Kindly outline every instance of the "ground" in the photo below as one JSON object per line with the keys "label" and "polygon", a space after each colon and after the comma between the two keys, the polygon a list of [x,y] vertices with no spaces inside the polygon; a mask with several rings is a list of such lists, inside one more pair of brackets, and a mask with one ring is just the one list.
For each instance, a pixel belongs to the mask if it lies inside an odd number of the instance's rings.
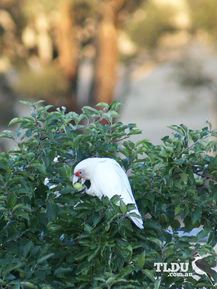
{"label": "ground", "polygon": [[[180,53],[178,58],[167,62],[155,65],[149,65],[148,69],[146,65],[133,73],[132,73],[130,86],[124,99],[124,104],[121,113],[121,120],[125,123],[136,123],[139,128],[142,129],[143,133],[139,138],[145,137],[155,144],[159,144],[161,138],[170,133],[168,126],[174,124],[178,125],[182,123],[193,129],[200,129],[206,125],[206,121],[210,119],[211,96],[209,90],[204,87],[203,89],[195,90],[186,89],[179,84],[176,66],[177,60],[184,54]],[[194,46],[190,53],[195,55],[195,50],[198,55],[200,63],[203,61],[205,66],[204,68],[209,74],[216,68],[217,58],[202,47]]]}

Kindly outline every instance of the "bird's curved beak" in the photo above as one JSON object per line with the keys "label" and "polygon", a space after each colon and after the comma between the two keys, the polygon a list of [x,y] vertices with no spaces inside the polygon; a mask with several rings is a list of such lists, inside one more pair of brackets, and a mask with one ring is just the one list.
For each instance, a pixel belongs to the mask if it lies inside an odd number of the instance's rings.
{"label": "bird's curved beak", "polygon": [[81,178],[80,178],[75,175],[73,175],[73,180],[72,178],[73,185],[78,182],[81,182]]}

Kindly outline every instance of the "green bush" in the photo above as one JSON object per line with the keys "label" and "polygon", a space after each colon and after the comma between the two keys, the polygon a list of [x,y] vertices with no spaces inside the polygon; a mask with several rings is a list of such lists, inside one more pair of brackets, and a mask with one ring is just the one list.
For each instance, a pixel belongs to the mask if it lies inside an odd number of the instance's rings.
{"label": "green bush", "polygon": [[[163,145],[154,145],[145,139],[135,143],[129,140],[130,136],[141,132],[132,124],[125,125],[114,121],[118,116],[119,103],[115,102],[110,106],[106,104],[99,104],[105,110],[100,110],[90,107],[83,107],[80,115],[74,112],[66,113],[63,107],[49,113],[50,106],[41,106],[37,103],[23,102],[32,108],[32,115],[13,119],[9,124],[18,126],[15,132],[5,131],[0,136],[14,139],[18,146],[16,150],[0,154],[0,288],[55,288],[59,289],[74,288],[110,288],[114,289],[118,288],[192,288],[213,287],[205,275],[198,281],[190,277],[169,277],[167,272],[156,273],[155,262],[191,262],[192,248],[202,254],[207,253],[214,254],[212,247],[216,240],[217,214],[216,210],[217,188],[216,170],[217,166],[217,157],[208,153],[217,149],[216,141],[209,136],[216,136],[217,132],[206,127],[201,130],[190,130],[185,125],[171,126],[174,135],[163,137]],[[71,180],[74,166],[81,160],[91,156],[99,156],[115,158],[130,174],[130,180],[137,203],[144,220],[144,230],[137,229],[126,216],[126,212],[115,205],[115,200],[99,199],[74,191]],[[177,232],[181,225],[174,216],[182,216],[185,225],[183,230],[188,231],[202,224],[204,229],[195,236],[178,236]],[[197,242],[204,237],[209,237],[205,243]],[[107,119],[106,124],[102,124],[102,119]],[[167,230],[170,225],[172,233]]]}

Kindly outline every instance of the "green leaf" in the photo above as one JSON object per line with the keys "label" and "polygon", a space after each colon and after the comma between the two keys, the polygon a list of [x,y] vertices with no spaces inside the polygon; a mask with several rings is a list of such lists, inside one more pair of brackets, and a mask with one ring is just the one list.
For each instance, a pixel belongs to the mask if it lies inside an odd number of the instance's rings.
{"label": "green leaf", "polygon": [[183,135],[183,131],[182,128],[178,127],[180,126],[175,125],[171,125],[167,127],[171,129],[172,129],[172,130],[177,132],[178,134]]}
{"label": "green leaf", "polygon": [[112,111],[118,111],[120,108],[122,104],[118,101],[116,100],[114,101],[113,101],[109,108],[110,111],[114,110]]}
{"label": "green leaf", "polygon": [[64,268],[66,267],[61,267],[57,268],[54,272],[54,274],[58,276],[58,275],[63,276],[65,273],[72,272],[73,269],[70,267]]}
{"label": "green leaf", "polygon": [[51,221],[55,221],[57,217],[58,213],[58,207],[54,201],[50,200],[48,203],[47,208],[47,212],[48,220]]}
{"label": "green leaf", "polygon": [[92,262],[90,261],[95,258],[98,253],[100,249],[100,247],[98,247],[93,253],[89,255],[88,260],[88,262]]}
{"label": "green leaf", "polygon": [[127,134],[130,135],[135,135],[143,133],[142,132],[142,130],[138,129],[134,129],[132,130]]}
{"label": "green leaf", "polygon": [[210,232],[208,240],[208,243],[211,243],[211,245],[214,240],[215,236],[214,232]]}
{"label": "green leaf", "polygon": [[152,237],[147,237],[147,241],[148,240],[153,243],[157,245],[161,250],[163,246],[163,242],[159,239]]}
{"label": "green leaf", "polygon": [[27,242],[23,248],[23,256],[26,257],[27,257],[27,256],[29,253],[34,244],[32,243],[34,242],[30,241],[28,243]]}
{"label": "green leaf", "polygon": [[21,282],[21,285],[25,287],[24,288],[36,289],[39,287],[30,282],[26,281],[25,282]]}
{"label": "green leaf", "polygon": [[109,111],[108,115],[109,114],[112,118],[118,118],[121,116],[115,111]]}
{"label": "green leaf", "polygon": [[121,202],[120,196],[116,195],[115,195],[111,198],[111,202],[115,204],[117,204],[120,200]]}
{"label": "green leaf", "polygon": [[83,106],[82,111],[85,113],[87,111],[93,112],[98,114],[100,112],[98,110],[92,107],[88,106]]}
{"label": "green leaf", "polygon": [[121,199],[120,202],[120,208],[122,213],[125,214],[127,211],[127,207]]}
{"label": "green leaf", "polygon": [[87,224],[86,223],[84,227],[84,231],[85,231],[89,233],[91,233],[93,228],[89,225]]}
{"label": "green leaf", "polygon": [[7,207],[11,209],[13,209],[16,204],[17,200],[17,197],[15,192],[10,192],[8,193],[7,202]]}
{"label": "green leaf", "polygon": [[154,282],[155,282],[155,278],[153,277],[155,277],[153,271],[146,269],[143,270],[143,271],[146,276]]}
{"label": "green leaf", "polygon": [[127,276],[132,273],[133,270],[134,272],[134,267],[129,265],[125,267],[120,271],[119,276],[122,278],[126,276]]}
{"label": "green leaf", "polygon": [[12,213],[16,211],[18,209],[22,209],[26,211],[31,212],[31,207],[30,206],[19,203],[18,205],[17,203],[17,205],[13,207]]}
{"label": "green leaf", "polygon": [[137,263],[140,268],[143,268],[145,263],[145,251],[141,253],[138,257]]}
{"label": "green leaf", "polygon": [[196,211],[193,212],[192,219],[192,224],[196,224],[201,218],[202,212],[201,208],[197,208]]}
{"label": "green leaf", "polygon": [[157,279],[156,281],[155,279],[154,285],[154,289],[159,289],[160,288],[161,280],[162,279]]}
{"label": "green leaf", "polygon": [[86,137],[85,136],[80,134],[81,135],[77,135],[73,140],[73,143],[75,147],[79,145],[80,142],[85,140]]}
{"label": "green leaf", "polygon": [[16,214],[14,214],[18,217],[20,217],[28,221],[29,221],[30,217],[28,213],[24,211],[18,211],[20,210],[16,211]]}
{"label": "green leaf", "polygon": [[101,108],[109,110],[107,109],[109,109],[109,105],[107,103],[101,102],[97,104],[96,103],[96,107],[100,107]]}
{"label": "green leaf", "polygon": [[37,260],[37,264],[43,263],[44,262],[55,255],[54,253],[50,253],[42,257]]}
{"label": "green leaf", "polygon": [[189,176],[187,174],[183,173],[180,175],[180,177],[181,179],[184,184],[187,184]]}
{"label": "green leaf", "polygon": [[33,106],[33,103],[28,101],[20,100],[19,102],[22,104],[29,106]]}
{"label": "green leaf", "polygon": [[62,169],[63,173],[63,174],[66,178],[70,179],[70,178],[72,175],[71,167],[67,165],[64,165]]}
{"label": "green leaf", "polygon": [[25,121],[24,119],[19,118],[15,117],[17,118],[13,118],[9,123],[8,126],[10,126],[14,125],[18,123],[21,123]]}
{"label": "green leaf", "polygon": [[44,165],[37,162],[34,163],[33,164],[32,162],[31,167],[35,168],[41,173],[44,175],[46,175],[46,169]]}
{"label": "green leaf", "polygon": [[7,138],[15,140],[13,139],[15,139],[14,132],[8,130],[4,130],[0,135],[0,138]]}
{"label": "green leaf", "polygon": [[175,216],[180,215],[180,214],[183,210],[183,208],[182,207],[178,205],[178,206],[175,207]]}
{"label": "green leaf", "polygon": [[203,238],[208,236],[209,232],[209,230],[207,229],[202,229],[197,235],[196,237],[198,241]]}

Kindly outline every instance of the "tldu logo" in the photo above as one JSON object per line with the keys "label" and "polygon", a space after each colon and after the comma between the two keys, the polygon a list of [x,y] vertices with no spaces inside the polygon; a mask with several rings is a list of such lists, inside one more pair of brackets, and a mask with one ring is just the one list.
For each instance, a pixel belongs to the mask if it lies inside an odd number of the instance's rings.
{"label": "tldu logo", "polygon": [[165,272],[169,273],[168,276],[175,277],[185,277],[192,276],[192,273],[187,273],[189,269],[189,263],[171,263],[169,267],[168,264],[169,263],[154,263],[154,265],[156,268],[156,272]]}

